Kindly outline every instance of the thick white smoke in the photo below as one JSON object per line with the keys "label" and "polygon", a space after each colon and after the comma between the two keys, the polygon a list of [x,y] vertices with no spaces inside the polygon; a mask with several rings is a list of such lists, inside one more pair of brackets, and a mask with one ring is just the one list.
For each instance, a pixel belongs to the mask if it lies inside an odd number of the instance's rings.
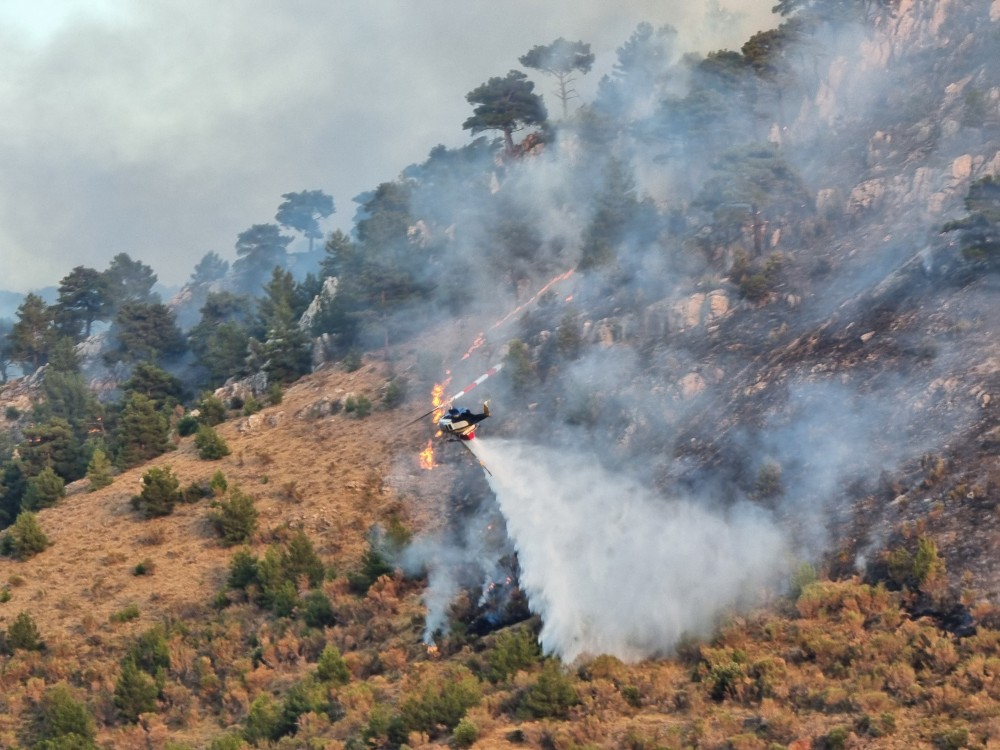
{"label": "thick white smoke", "polygon": [[787,561],[785,540],[768,515],[745,502],[724,511],[707,509],[691,499],[663,498],[627,477],[612,474],[587,457],[516,441],[478,439],[469,444],[493,474],[489,478],[519,557],[521,585],[532,609],[543,621],[540,638],[543,649],[569,662],[586,655],[609,654],[630,662],[669,652],[684,634],[705,634],[725,608],[757,599]]}

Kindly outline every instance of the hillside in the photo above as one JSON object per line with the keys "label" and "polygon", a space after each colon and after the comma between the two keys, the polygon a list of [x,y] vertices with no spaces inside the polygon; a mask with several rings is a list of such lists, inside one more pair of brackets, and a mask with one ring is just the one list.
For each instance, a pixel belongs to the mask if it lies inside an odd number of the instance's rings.
{"label": "hillside", "polygon": [[[3,388],[0,578],[0,746],[45,748],[360,747],[706,748],[991,747],[1000,745],[1000,458],[1000,328],[1000,76],[995,58],[998,3],[909,1],[877,3],[782,2],[787,19],[734,51],[681,55],[674,30],[640,25],[592,102],[552,123],[524,74],[492,79],[470,95],[472,132],[498,131],[454,152],[442,147],[360,199],[354,232],[331,234],[314,273],[291,274],[279,225],[256,225],[239,236],[234,267],[212,252],[168,306],[151,293],[155,273],[122,252],[106,270],[74,268],[51,307],[29,295],[6,342],[28,374]],[[457,394],[459,406],[492,408],[473,442],[434,440],[429,408]],[[100,479],[99,458],[116,467],[112,484],[92,492],[86,473]],[[212,461],[199,454],[221,437],[230,453]],[[497,122],[489,105],[524,104]],[[175,476],[180,494],[161,490]]]}

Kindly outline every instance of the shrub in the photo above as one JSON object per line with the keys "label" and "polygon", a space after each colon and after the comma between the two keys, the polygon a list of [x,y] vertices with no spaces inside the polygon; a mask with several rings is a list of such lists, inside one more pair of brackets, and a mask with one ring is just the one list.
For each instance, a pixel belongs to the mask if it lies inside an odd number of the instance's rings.
{"label": "shrub", "polygon": [[236,552],[230,561],[227,585],[231,588],[245,590],[249,585],[259,583],[258,559],[248,549],[244,548]]}
{"label": "shrub", "polygon": [[133,660],[126,658],[115,686],[113,700],[114,705],[121,718],[127,722],[134,723],[138,721],[141,714],[151,712],[156,709],[159,690],[153,678],[137,666]]}
{"label": "shrub", "polygon": [[392,409],[401,405],[406,398],[407,388],[407,383],[404,377],[395,377],[390,380],[385,389],[383,396],[383,403],[387,409]]}
{"label": "shrub", "polygon": [[527,668],[536,663],[542,655],[536,640],[532,633],[524,627],[516,630],[509,630],[499,635],[493,648],[488,654],[486,675],[490,682],[497,683],[505,681],[519,671]]}
{"label": "shrub", "polygon": [[39,702],[35,724],[37,728],[36,747],[50,749],[63,748],[77,750],[87,750],[98,747],[94,742],[96,734],[94,719],[85,703],[76,700],[69,686],[64,683],[59,683],[49,688]]}
{"label": "shrub", "polygon": [[281,404],[283,397],[283,392],[279,383],[272,383],[269,388],[267,394],[267,399],[270,405],[274,405],[275,406]]}
{"label": "shrub", "polygon": [[228,483],[225,476],[221,470],[217,470],[210,479],[209,487],[213,495],[217,497],[224,495],[228,487]]}
{"label": "shrub", "polygon": [[0,543],[0,553],[22,561],[44,550],[49,544],[49,539],[42,530],[35,514],[29,511],[22,511],[17,517],[14,523],[7,532]]}
{"label": "shrub", "polygon": [[28,510],[36,510],[53,506],[65,495],[65,481],[50,467],[46,466],[38,474],[27,481],[27,487],[22,500],[22,507]]}
{"label": "shrub", "polygon": [[34,651],[41,651],[44,647],[38,628],[34,620],[29,613],[22,611],[13,620],[6,633],[6,641],[7,649],[12,652],[17,650]]}
{"label": "shrub", "polygon": [[338,685],[346,685],[350,680],[350,672],[337,647],[329,643],[324,649],[317,662],[315,676],[322,682]]}
{"label": "shrub", "polygon": [[226,417],[226,408],[224,403],[217,397],[211,394],[206,393],[202,397],[198,405],[199,416],[198,418],[201,423],[209,426],[213,426],[224,422]]}
{"label": "shrub", "polygon": [[355,372],[362,366],[363,362],[361,352],[356,349],[352,349],[346,354],[341,363],[343,369],[347,372]]}
{"label": "shrub", "polygon": [[152,574],[155,568],[155,563],[150,559],[148,558],[136,564],[133,568],[132,572],[134,576],[143,576]]}
{"label": "shrub", "polygon": [[254,396],[250,395],[243,403],[242,412],[243,416],[250,416],[260,411],[264,407]]}
{"label": "shrub", "polygon": [[263,740],[275,740],[280,738],[281,709],[268,693],[262,693],[250,705],[243,734],[244,738],[250,742],[256,744]]}
{"label": "shrub", "polygon": [[165,629],[161,624],[142,633],[129,649],[125,660],[132,662],[140,669],[153,676],[157,675],[160,671],[168,669],[170,665],[170,656]]}
{"label": "shrub", "polygon": [[14,406],[10,405],[5,408],[5,418],[9,421],[15,421],[21,416],[21,412]]}
{"label": "shrub", "polygon": [[234,486],[230,492],[228,500],[217,501],[209,516],[210,521],[225,545],[229,546],[249,541],[256,528],[258,520],[258,512],[255,506],[253,497],[243,493],[238,487]]}
{"label": "shrub", "polygon": [[362,565],[360,570],[348,574],[349,588],[358,595],[364,595],[375,581],[383,575],[389,575],[393,573],[393,568],[377,548],[372,540],[369,540],[369,545],[362,557]]}
{"label": "shrub", "polygon": [[570,708],[579,702],[579,698],[569,678],[563,672],[561,663],[556,659],[549,659],[545,663],[537,681],[521,694],[516,712],[519,716],[538,719],[547,718],[566,719]]}
{"label": "shrub", "polygon": [[113,481],[113,471],[111,462],[104,451],[97,447],[94,451],[88,464],[86,476],[90,484],[90,491],[94,491],[110,485]]}
{"label": "shrub", "polygon": [[454,729],[464,716],[467,710],[481,701],[480,684],[473,674],[464,666],[454,666],[442,673],[422,682],[422,689],[419,693],[405,698],[400,707],[400,718],[407,731],[427,732],[432,738]]}
{"label": "shrub", "polygon": [[478,738],[478,728],[475,723],[467,718],[464,718],[459,721],[454,730],[452,736],[455,745],[461,748],[468,748],[472,746]]}
{"label": "shrub", "polygon": [[323,591],[317,589],[310,591],[302,600],[302,619],[310,628],[321,628],[335,625],[335,618],[333,608],[329,599]]}
{"label": "shrub", "polygon": [[181,500],[179,480],[174,476],[170,467],[154,467],[148,470],[142,477],[143,488],[140,494],[133,497],[131,501],[133,507],[141,513],[144,518],[150,518],[168,515],[173,512],[175,504]]}
{"label": "shrub", "polygon": [[179,436],[183,437],[187,437],[196,433],[202,423],[198,419],[198,418],[190,414],[188,414],[181,417],[177,424],[177,431]]}
{"label": "shrub", "polygon": [[197,434],[194,441],[200,458],[204,460],[218,460],[231,453],[224,439],[209,425],[203,425],[198,428]]}
{"label": "shrub", "polygon": [[347,397],[344,408],[345,412],[352,414],[359,419],[363,419],[370,415],[372,408],[372,403],[366,396],[362,395],[356,397],[352,395]]}
{"label": "shrub", "polygon": [[131,621],[137,619],[140,615],[140,610],[137,604],[131,603],[121,610],[112,614],[110,617],[110,621],[114,623],[122,623]]}

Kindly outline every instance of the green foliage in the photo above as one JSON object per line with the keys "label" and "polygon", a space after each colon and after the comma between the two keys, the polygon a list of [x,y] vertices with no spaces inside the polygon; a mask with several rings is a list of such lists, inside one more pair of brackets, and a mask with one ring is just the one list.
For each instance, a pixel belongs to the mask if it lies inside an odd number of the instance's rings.
{"label": "green foliage", "polygon": [[213,426],[222,423],[226,417],[226,408],[224,403],[217,397],[211,394],[206,393],[202,397],[198,404],[199,416],[199,420],[206,425]]}
{"label": "green foliage", "polygon": [[357,371],[362,366],[363,362],[361,351],[355,348],[348,351],[341,362],[341,367],[348,373]]}
{"label": "green foliage", "polygon": [[65,496],[65,481],[50,467],[45,467],[39,474],[28,479],[25,493],[22,500],[22,507],[28,510],[37,510],[55,505],[59,500]]}
{"label": "green foliage", "polygon": [[35,725],[36,747],[52,750],[59,748],[66,750],[89,750],[98,748],[95,743],[96,731],[94,718],[86,704],[76,699],[70,687],[62,681],[47,689],[37,707]]}
{"label": "green foliage", "polygon": [[360,570],[348,574],[348,579],[351,590],[358,595],[364,595],[375,581],[383,575],[391,575],[394,569],[385,558],[378,548],[374,541],[370,539],[366,550],[362,557]]}
{"label": "green foliage", "polygon": [[293,581],[303,578],[307,581],[310,587],[318,587],[325,578],[325,568],[321,560],[315,551],[311,541],[304,531],[299,530],[289,539],[281,556],[281,566],[286,578]]}
{"label": "green foliage", "polygon": [[214,508],[209,515],[209,519],[217,533],[226,546],[248,542],[256,528],[258,520],[258,514],[253,497],[242,492],[237,485],[230,490],[228,499],[217,501]]}
{"label": "green foliage", "polygon": [[134,393],[127,397],[122,413],[117,437],[121,448],[121,461],[128,468],[145,462],[165,452],[169,446],[168,436],[169,432],[167,419],[156,410],[155,403],[144,394]]}
{"label": "green foliage", "polygon": [[201,425],[197,417],[189,414],[186,414],[178,421],[176,426],[177,432],[180,437],[187,437],[196,433]]}
{"label": "green foliage", "polygon": [[251,553],[249,549],[243,548],[235,553],[230,561],[227,585],[234,589],[246,590],[248,586],[259,583],[259,559]]}
{"label": "green foliage", "polygon": [[567,719],[570,708],[579,702],[579,697],[569,677],[564,673],[561,663],[556,659],[550,659],[545,662],[537,681],[523,692],[518,701],[516,710],[517,716],[539,719],[546,718]]}
{"label": "green foliage", "polygon": [[247,746],[246,742],[241,736],[230,734],[225,734],[214,738],[208,746],[208,750],[244,750]]}
{"label": "green foliage", "polygon": [[8,335],[10,345],[9,354],[11,360],[19,364],[29,373],[36,370],[47,361],[49,351],[55,339],[55,332],[52,326],[53,314],[42,298],[29,292],[16,312],[17,318]]}
{"label": "green foliage", "polygon": [[7,531],[0,542],[0,553],[14,558],[23,561],[44,550],[49,544],[49,539],[40,527],[36,515],[29,511],[22,511],[17,517],[14,523]]}
{"label": "green foliage", "polygon": [[793,600],[797,600],[807,586],[817,581],[817,574],[815,568],[809,562],[804,562],[797,566],[792,573],[789,585],[789,595]]}
{"label": "green foliage", "polygon": [[131,501],[133,507],[141,513],[144,518],[150,518],[168,515],[173,512],[175,504],[181,500],[179,480],[174,476],[170,466],[150,468],[142,477],[142,490],[140,494],[133,497]]}
{"label": "green foliage", "polygon": [[495,683],[502,683],[520,671],[528,668],[537,663],[541,657],[541,652],[536,639],[531,631],[526,628],[519,628],[506,630],[498,636],[495,644],[487,655],[486,660],[487,665],[486,676],[489,681]]}
{"label": "green foliage", "polygon": [[281,708],[268,693],[262,693],[250,705],[243,734],[244,738],[255,745],[266,740],[278,740],[282,734],[282,713]]}
{"label": "green foliage", "polygon": [[387,409],[393,409],[401,405],[404,401],[406,397],[407,387],[406,379],[398,376],[391,379],[386,386],[383,396],[383,403]]}
{"label": "green foliage", "polygon": [[337,685],[345,685],[350,681],[351,675],[346,663],[341,656],[339,649],[331,644],[327,644],[318,659],[315,672],[316,678],[322,682]]}
{"label": "green foliage", "polygon": [[481,686],[473,674],[464,666],[457,665],[448,667],[442,672],[422,681],[419,691],[406,697],[400,705],[400,718],[407,731],[426,732],[433,738],[452,731],[462,719],[469,708],[479,704],[481,697]]}
{"label": "green foliage", "polygon": [[128,301],[122,304],[114,318],[111,333],[116,343],[115,347],[105,352],[104,358],[110,365],[118,362],[135,363],[154,363],[175,358],[187,349],[186,340],[177,325],[174,313],[162,303],[156,302]]}
{"label": "green foliage", "polygon": [[561,37],[548,45],[533,47],[530,51],[519,58],[519,62],[525,67],[535,69],[555,77],[557,81],[557,96],[562,104],[563,118],[567,116],[567,106],[569,99],[576,97],[576,92],[572,87],[574,72],[586,73],[590,71],[595,58],[594,54],[590,51],[590,45],[581,41],[571,42]]}
{"label": "green foliage", "polygon": [[362,419],[370,415],[372,408],[372,403],[365,395],[354,396],[353,394],[346,397],[344,408],[345,412],[351,414],[357,418]]}
{"label": "green foliage", "polygon": [[290,236],[281,234],[279,227],[274,224],[257,224],[239,234],[236,243],[237,260],[231,266],[241,291],[254,294],[276,267],[285,268],[287,261],[287,247],[292,240]]}
{"label": "green foliage", "polygon": [[269,404],[273,406],[280,405],[283,399],[283,391],[280,383],[272,383],[269,387],[267,393],[267,400]]}
{"label": "green foliage", "polygon": [[493,77],[466,95],[467,101],[474,106],[473,115],[466,119],[462,127],[474,134],[488,130],[500,130],[504,136],[505,149],[508,154],[514,154],[513,131],[524,126],[537,126],[545,123],[547,113],[542,98],[533,92],[534,85],[525,74],[519,71],[511,70],[504,78]]}
{"label": "green foliage", "polygon": [[194,442],[198,452],[199,457],[204,460],[218,460],[230,454],[230,450],[224,439],[209,425],[201,425],[198,429]]}
{"label": "green foliage", "polygon": [[153,678],[139,667],[132,659],[126,659],[116,682],[113,697],[113,703],[120,717],[125,721],[131,723],[137,723],[142,713],[149,713],[156,710],[159,690]]}
{"label": "green foliage", "polygon": [[452,739],[456,746],[460,748],[468,748],[472,746],[478,738],[479,734],[478,726],[466,717],[461,719],[455,727],[452,734]]}
{"label": "green foliage", "polygon": [[318,219],[330,216],[335,211],[333,198],[319,190],[309,190],[283,194],[284,201],[280,204],[275,219],[281,225],[299,232],[309,239],[309,251],[312,252],[314,240],[322,237],[322,233],[319,227]]}
{"label": "green foliage", "polygon": [[102,448],[96,448],[93,452],[87,468],[87,478],[89,481],[90,491],[95,491],[113,483],[113,471],[111,462]]}
{"label": "green foliage", "polygon": [[44,647],[39,630],[34,620],[28,612],[22,610],[14,619],[8,628],[6,635],[6,641],[7,649],[11,651],[21,650],[30,651],[41,651]]}
{"label": "green foliage", "polygon": [[111,614],[110,619],[111,623],[125,623],[137,619],[141,616],[141,612],[137,604],[131,603],[120,610]]}
{"label": "green foliage", "polygon": [[301,618],[309,627],[316,628],[332,627],[336,622],[332,605],[329,598],[322,590],[314,589],[307,594],[302,600],[301,607]]}
{"label": "green foliage", "polygon": [[140,361],[135,365],[129,378],[122,386],[123,390],[127,393],[139,393],[150,399],[154,404],[157,411],[164,413],[172,409],[185,398],[185,389],[180,380],[154,364],[146,361]]}
{"label": "green foliage", "polygon": [[940,558],[936,544],[933,539],[926,535],[921,535],[918,540],[918,548],[913,563],[913,578],[918,586],[923,587],[931,581],[939,578],[945,574],[945,562]]}
{"label": "green foliage", "polygon": [[130,647],[125,660],[133,662],[140,669],[153,676],[170,667],[170,657],[166,631],[163,625],[157,625],[142,633]]}
{"label": "green foliage", "polygon": [[209,486],[211,491],[214,496],[218,497],[224,494],[228,487],[228,483],[224,474],[220,469],[212,475]]}

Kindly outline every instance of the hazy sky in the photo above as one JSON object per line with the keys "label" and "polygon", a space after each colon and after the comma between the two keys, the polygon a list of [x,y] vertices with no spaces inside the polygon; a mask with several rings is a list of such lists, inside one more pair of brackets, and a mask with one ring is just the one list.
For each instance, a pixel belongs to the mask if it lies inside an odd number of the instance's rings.
{"label": "hazy sky", "polygon": [[[736,17],[721,23],[707,11],[714,3],[694,4],[676,0],[504,0],[284,0],[261,3],[228,0],[2,0],[0,16],[0,289],[23,291],[55,284],[76,264],[103,269],[116,253],[124,252],[153,266],[164,284],[182,284],[197,261],[210,249],[232,261],[236,235],[253,224],[272,222],[283,193],[317,188],[333,196],[338,210],[325,227],[349,229],[356,195],[398,175],[406,165],[423,161],[434,145],[461,146],[471,138],[460,126],[471,111],[464,95],[488,78],[518,67],[517,58],[532,47],[561,37],[589,42],[597,58],[593,71],[577,83],[584,101],[590,99],[602,74],[614,64],[616,51],[641,21],[677,26],[683,46],[699,52],[740,46],[749,34],[777,23],[768,11],[774,0],[721,0],[722,8]],[[538,77],[538,93],[549,94],[552,82]],[[546,96],[551,115],[558,114],[558,101]]]}

